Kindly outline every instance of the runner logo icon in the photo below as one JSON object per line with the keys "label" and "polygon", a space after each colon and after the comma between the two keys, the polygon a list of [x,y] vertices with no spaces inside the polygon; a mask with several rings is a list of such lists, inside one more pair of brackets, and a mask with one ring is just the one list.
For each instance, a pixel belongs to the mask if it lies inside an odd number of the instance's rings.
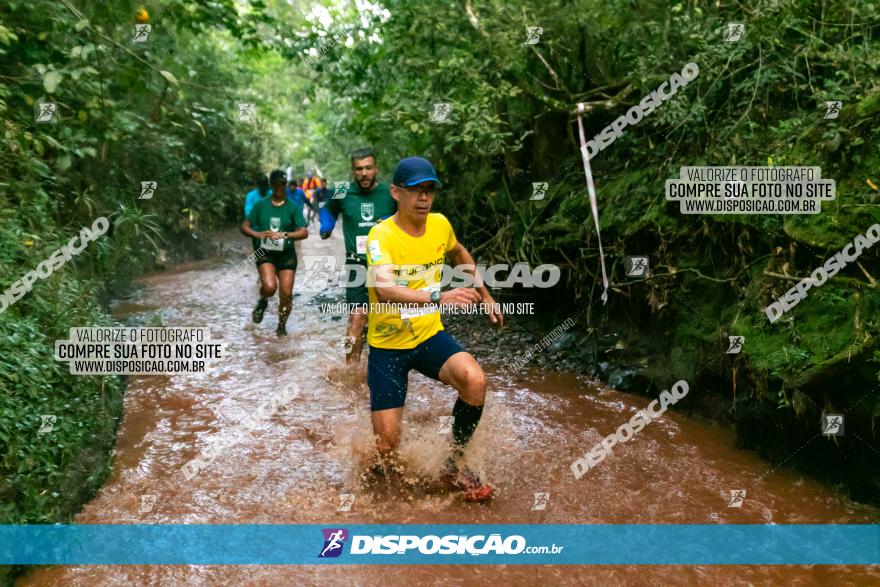
{"label": "runner logo icon", "polygon": [[57,415],[40,415],[41,421],[40,427],[37,433],[39,435],[51,433],[57,420]]}
{"label": "runner logo icon", "polygon": [[134,27],[134,36],[131,42],[138,42],[138,43],[147,41],[151,28],[151,24],[135,24]]}
{"label": "runner logo icon", "polygon": [[825,119],[837,119],[842,107],[842,101],[826,101],[825,104],[826,110]]}
{"label": "runner logo icon", "polygon": [[334,193],[331,199],[343,199],[346,197],[348,189],[350,188],[350,182],[334,182]]}
{"label": "runner logo icon", "polygon": [[547,505],[549,502],[549,493],[543,492],[534,492],[534,503],[531,511],[536,511],[545,510]]}
{"label": "runner logo icon", "polygon": [[625,270],[627,277],[647,277],[648,271],[648,256],[627,256],[625,262]]}
{"label": "runner logo icon", "polygon": [[736,42],[740,41],[745,31],[745,27],[743,23],[735,22],[730,22],[732,23],[727,23],[725,36],[724,39],[725,42]]}
{"label": "runner logo icon", "polygon": [[549,186],[549,182],[532,182],[533,192],[529,200],[542,200],[545,196]]}
{"label": "runner logo icon", "polygon": [[46,123],[51,121],[55,112],[56,112],[57,106],[55,102],[38,102],[35,111],[35,121],[41,123]]}
{"label": "runner logo icon", "polygon": [[747,492],[746,490],[729,490],[730,494],[729,502],[727,507],[732,508],[741,508],[744,502]]}
{"label": "runner logo icon", "polygon": [[343,551],[344,544],[349,536],[348,530],[338,528],[322,529],[324,537],[323,548],[318,558],[332,558],[339,557]]}
{"label": "runner logo icon", "polygon": [[822,430],[822,434],[827,435],[840,436],[844,436],[844,418],[842,414],[824,414],[823,416],[824,420]]}
{"label": "runner logo icon", "polygon": [[527,39],[524,44],[530,45],[534,45],[538,43],[543,33],[543,27],[527,27]]}
{"label": "runner logo icon", "polygon": [[138,199],[151,199],[153,196],[157,188],[157,181],[141,181],[141,191],[140,195]]}
{"label": "runner logo icon", "polygon": [[743,347],[745,336],[728,336],[729,342],[729,347],[726,352],[726,354],[739,354]]}

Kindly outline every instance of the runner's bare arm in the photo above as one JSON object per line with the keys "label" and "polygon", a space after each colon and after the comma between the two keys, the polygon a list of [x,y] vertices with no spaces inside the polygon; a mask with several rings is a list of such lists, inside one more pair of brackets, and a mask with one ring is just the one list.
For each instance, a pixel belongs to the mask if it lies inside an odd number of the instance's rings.
{"label": "runner's bare arm", "polygon": [[293,231],[284,233],[285,238],[288,238],[294,240],[303,240],[308,238],[308,232],[307,228],[303,227]]}
{"label": "runner's bare arm", "polygon": [[500,328],[504,326],[504,318],[499,308],[496,308],[495,301],[489,290],[482,281],[482,278],[476,270],[476,266],[473,257],[469,252],[460,242],[456,242],[456,244],[447,254],[453,266],[462,266],[465,272],[474,276],[474,289],[479,292],[480,302],[487,304],[490,309],[488,313],[490,321],[495,324]]}
{"label": "runner's bare arm", "polygon": [[265,231],[259,232],[253,230],[249,220],[245,219],[241,225],[241,232],[246,236],[260,239],[269,237],[269,231]]}

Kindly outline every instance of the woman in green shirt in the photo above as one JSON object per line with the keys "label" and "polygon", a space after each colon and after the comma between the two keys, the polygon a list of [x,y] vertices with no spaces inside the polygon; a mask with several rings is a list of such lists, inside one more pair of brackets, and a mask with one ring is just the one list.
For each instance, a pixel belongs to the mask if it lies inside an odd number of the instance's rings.
{"label": "woman in green shirt", "polygon": [[294,241],[308,238],[307,226],[300,207],[287,200],[285,190],[287,179],[284,171],[277,169],[270,174],[271,195],[256,202],[241,226],[242,233],[252,238],[254,251],[262,250],[265,254],[257,258],[256,263],[260,278],[260,299],[252,313],[253,323],[261,323],[270,298],[279,290],[279,313],[276,333],[280,336],[286,335],[286,323],[292,308],[292,291],[297,263]]}

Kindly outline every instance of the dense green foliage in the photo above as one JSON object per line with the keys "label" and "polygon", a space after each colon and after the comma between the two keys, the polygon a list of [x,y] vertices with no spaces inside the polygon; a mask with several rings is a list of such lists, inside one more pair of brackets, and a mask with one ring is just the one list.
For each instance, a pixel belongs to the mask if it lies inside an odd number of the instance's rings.
{"label": "dense green foliage", "polygon": [[[855,398],[827,386],[841,369],[860,372],[860,384],[876,383],[880,296],[876,286],[878,249],[862,255],[863,271],[855,264],[811,295],[780,322],[770,326],[762,310],[770,302],[805,275],[880,218],[876,195],[865,179],[879,182],[880,90],[875,78],[880,61],[880,10],[874,2],[763,1],[720,7],[713,2],[578,2],[435,2],[429,11],[410,1],[384,1],[391,18],[362,18],[363,31],[350,46],[335,46],[313,65],[327,96],[325,109],[350,122],[340,147],[355,138],[375,143],[389,165],[398,156],[420,152],[434,159],[452,185],[439,202],[484,260],[516,260],[558,264],[566,269],[570,299],[587,303],[591,311],[590,332],[600,335],[636,325],[628,359],[659,385],[700,372],[731,384],[730,361],[722,360],[728,334],[743,334],[748,341],[737,363],[757,395],[785,406],[793,389],[811,388],[817,401],[839,409]],[[815,216],[685,216],[663,198],[665,179],[677,177],[680,165],[815,165],[837,183],[838,197]],[[700,66],[700,77],[596,156],[592,165],[598,188],[604,244],[614,289],[607,309],[599,310],[597,247],[578,151],[573,111],[577,101],[587,102],[586,131],[588,139],[692,60]],[[648,253],[653,277],[633,283],[622,275],[625,254]],[[434,101],[453,103],[452,124],[429,123],[428,114]],[[739,43],[723,43],[722,30],[730,20],[746,23],[746,35]],[[842,99],[844,107],[838,120],[824,120],[824,100]],[[528,201],[534,181],[550,181],[550,196],[542,201]],[[524,44],[529,26],[544,27],[539,44]],[[859,405],[870,413],[880,395]]]}
{"label": "dense green foliage", "polygon": [[[110,319],[101,303],[115,289],[152,267],[156,257],[179,246],[190,247],[203,228],[236,217],[247,175],[259,168],[260,125],[236,122],[235,103],[248,100],[253,73],[240,70],[231,52],[252,52],[259,15],[239,14],[233,2],[167,2],[160,8],[151,6],[153,27],[147,43],[132,43],[136,4],[32,0],[5,2],[0,9],[0,127],[5,142],[0,159],[0,291],[5,290],[100,215],[111,220],[112,229],[46,280],[37,280],[32,291],[0,315],[0,523],[66,521],[102,482],[120,415],[123,380],[69,375],[66,364],[53,360],[54,340],[66,338],[69,327],[108,324]],[[35,103],[53,101],[58,107],[51,123],[35,123]],[[153,199],[138,200],[143,180],[159,182]],[[52,432],[39,433],[43,414],[57,416]]]}

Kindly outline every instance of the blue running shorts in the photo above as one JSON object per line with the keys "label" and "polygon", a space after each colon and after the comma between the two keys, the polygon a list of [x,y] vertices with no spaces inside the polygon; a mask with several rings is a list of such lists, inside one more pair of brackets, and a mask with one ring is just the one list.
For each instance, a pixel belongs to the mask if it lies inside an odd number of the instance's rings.
{"label": "blue running shorts", "polygon": [[371,411],[375,411],[403,407],[406,398],[409,371],[414,369],[431,378],[439,381],[439,371],[451,356],[465,350],[446,330],[441,330],[427,340],[411,349],[387,349],[370,346],[368,362],[368,384],[370,391]]}

